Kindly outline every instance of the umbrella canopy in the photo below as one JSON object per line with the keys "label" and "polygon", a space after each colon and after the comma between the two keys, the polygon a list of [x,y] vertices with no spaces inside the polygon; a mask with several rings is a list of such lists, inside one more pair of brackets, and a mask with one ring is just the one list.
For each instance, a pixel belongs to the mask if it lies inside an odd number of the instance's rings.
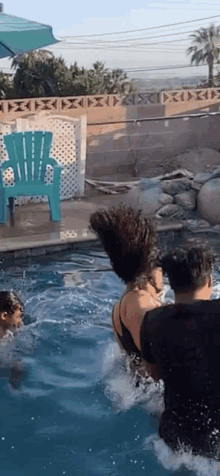
{"label": "umbrella canopy", "polygon": [[48,25],[41,24],[36,22],[2,13],[0,13],[0,58],[5,58],[9,56],[19,55],[23,53],[27,52],[53,44],[60,42],[54,38],[52,28]]}

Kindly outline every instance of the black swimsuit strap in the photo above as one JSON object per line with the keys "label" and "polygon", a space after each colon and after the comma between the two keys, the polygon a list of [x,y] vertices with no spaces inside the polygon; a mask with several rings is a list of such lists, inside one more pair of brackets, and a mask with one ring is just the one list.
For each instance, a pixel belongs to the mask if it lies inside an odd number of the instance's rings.
{"label": "black swimsuit strap", "polygon": [[[121,318],[121,314],[120,309],[121,311],[121,305],[124,298],[130,291],[129,291],[125,293],[121,298],[119,302],[119,318],[121,326],[125,327],[123,323]],[[115,307],[114,305],[112,312],[112,318],[113,326],[115,330],[118,336],[118,333],[115,325],[114,318],[114,311]]]}
{"label": "black swimsuit strap", "polygon": [[113,315],[112,313],[113,326],[118,337],[122,345],[128,354],[133,355],[137,355],[135,356],[140,358],[141,353],[139,349],[137,347],[134,341],[131,333],[124,324],[121,317],[121,305],[124,298],[130,291],[127,291],[122,297],[119,303],[119,318],[122,330],[122,336],[117,332],[114,321]]}

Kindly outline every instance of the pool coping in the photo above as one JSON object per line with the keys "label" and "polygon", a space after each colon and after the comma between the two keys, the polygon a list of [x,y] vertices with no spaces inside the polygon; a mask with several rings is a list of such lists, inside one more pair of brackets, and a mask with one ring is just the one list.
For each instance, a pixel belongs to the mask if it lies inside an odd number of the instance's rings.
{"label": "pool coping", "polygon": [[[86,236],[77,236],[77,238],[70,237],[65,239],[54,239],[50,241],[47,240],[37,241],[18,243],[8,245],[0,247],[0,263],[22,259],[21,260],[28,258],[44,256],[53,254],[57,252],[62,252],[67,250],[76,251],[94,246],[101,245],[101,241],[92,233],[88,232]],[[188,227],[183,223],[165,224],[157,225],[156,229],[159,233],[168,232],[190,231]],[[214,231],[219,235],[219,231],[213,230],[208,229],[197,230],[192,233],[193,235],[202,233],[203,236],[205,231],[208,235],[210,231],[212,236]],[[23,238],[27,241],[27,236]]]}
{"label": "pool coping", "polygon": [[[92,233],[88,232],[86,236],[77,236],[77,238],[70,237],[65,239],[54,239],[50,242],[45,240],[28,242],[27,237],[24,236],[25,242],[17,243],[12,242],[7,244],[7,239],[5,245],[0,246],[0,261],[14,259],[26,258],[46,255],[67,250],[76,250],[91,246],[92,245],[100,244],[100,240]],[[157,226],[158,232],[169,231],[177,231],[182,230],[185,226],[176,223],[176,224],[163,225]]]}

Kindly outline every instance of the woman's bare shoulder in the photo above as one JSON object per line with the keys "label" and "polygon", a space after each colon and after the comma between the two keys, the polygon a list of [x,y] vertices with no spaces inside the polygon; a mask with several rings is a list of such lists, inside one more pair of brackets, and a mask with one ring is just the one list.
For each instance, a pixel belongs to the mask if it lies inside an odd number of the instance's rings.
{"label": "woman's bare shoulder", "polygon": [[136,290],[131,292],[129,292],[126,297],[125,295],[124,302],[125,306],[141,308],[146,308],[150,307],[155,306],[154,300],[150,294],[147,291],[143,290]]}

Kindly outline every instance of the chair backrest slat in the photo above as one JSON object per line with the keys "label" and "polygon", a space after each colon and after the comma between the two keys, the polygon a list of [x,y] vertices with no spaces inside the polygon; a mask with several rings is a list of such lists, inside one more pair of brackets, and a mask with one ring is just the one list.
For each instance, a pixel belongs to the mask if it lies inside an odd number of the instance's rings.
{"label": "chair backrest slat", "polygon": [[44,179],[46,171],[47,160],[49,156],[52,143],[52,133],[46,133],[44,136],[44,144],[42,152],[42,165],[40,177],[41,180],[44,181]]}
{"label": "chair backrest slat", "polygon": [[18,171],[18,174],[20,175],[20,179],[23,183],[29,179],[26,177],[26,170],[25,165],[26,159],[26,155],[24,142],[22,134],[15,134],[13,138],[13,141],[15,153],[16,162]]}
{"label": "chair backrest slat", "polygon": [[34,176],[33,171],[34,162],[34,158],[32,152],[32,132],[26,132],[23,136],[23,140],[25,143],[25,147],[26,163],[27,171],[28,181],[32,181]]}
{"label": "chair backrest slat", "polygon": [[40,178],[40,171],[42,167],[42,150],[44,143],[44,137],[45,133],[41,131],[32,131],[32,152],[34,159],[34,180],[39,180]]}
{"label": "chair backrest slat", "polygon": [[15,182],[28,182],[38,180],[44,181],[45,172],[52,142],[52,133],[47,131],[27,131],[23,132],[17,132],[4,136],[4,141],[9,157],[14,167]]}

